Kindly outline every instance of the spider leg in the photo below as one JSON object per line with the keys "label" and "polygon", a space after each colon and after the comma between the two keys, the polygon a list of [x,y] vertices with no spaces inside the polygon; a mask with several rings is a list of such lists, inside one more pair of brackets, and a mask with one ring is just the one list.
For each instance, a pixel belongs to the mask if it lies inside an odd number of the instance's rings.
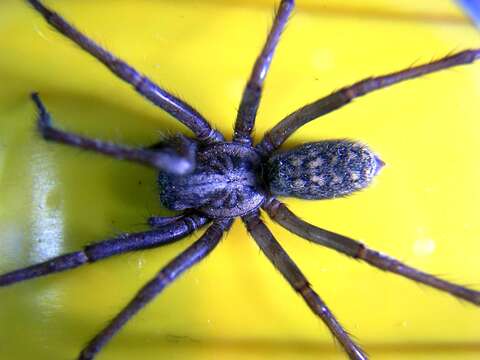
{"label": "spider leg", "polygon": [[147,222],[150,227],[155,228],[162,227],[176,221],[180,219],[185,216],[182,214],[178,215],[166,216],[152,216],[148,218]]}
{"label": "spider leg", "polygon": [[117,76],[134,87],[137,92],[164,110],[192,130],[199,140],[206,141],[218,141],[223,139],[222,135],[211,127],[207,120],[193,108],[178,98],[161,88],[146,77],[142,75],[126,63],[98,45],[71,25],[59,15],[44,5],[41,1],[35,0],[27,0],[45,19],[50,24],[58,31],[81,47],[84,50],[96,58],[106,66]]}
{"label": "spider leg", "polygon": [[[189,172],[193,171],[195,167],[196,163],[196,158],[198,145],[197,141],[193,140],[192,139],[181,134],[176,134],[166,138],[159,142],[150,145],[144,148],[146,150],[171,154],[173,161],[173,157],[176,157],[176,160],[172,162],[171,168],[178,168],[178,161],[187,161],[190,165],[188,171]],[[166,172],[175,173],[170,171]],[[174,163],[177,161],[177,164]]]}
{"label": "spider leg", "polygon": [[227,231],[233,221],[231,218],[214,222],[203,235],[203,236],[165,266],[152,280],[148,282],[111,322],[100,332],[93,338],[79,356],[79,360],[89,360],[94,358],[95,356],[106,344],[127,322],[131,318],[159,294],[163,289],[177,278],[181,274],[207,256],[216,246],[219,242],[224,232]]}
{"label": "spider leg", "polygon": [[395,259],[374,250],[370,249],[365,245],[353,239],[319,228],[300,219],[287,208],[284,204],[273,198],[271,198],[263,207],[272,219],[288,230],[308,240],[335,250],[350,257],[363,260],[373,266],[385,271],[392,272],[410,279],[449,293],[454,296],[463,299],[476,305],[480,305],[480,291],[476,291],[444,280],[430,274],[420,271],[405,264]]}
{"label": "spider leg", "polygon": [[57,129],[52,126],[51,117],[40,99],[39,94],[33,93],[32,98],[38,109],[39,114],[38,121],[38,128],[44,139],[57,142],[84,149],[101,153],[119,159],[133,161],[159,169],[166,172],[181,175],[193,171],[195,164],[196,144],[191,140],[185,137],[176,137],[181,140],[172,143],[172,146],[166,145],[160,149],[153,150],[138,148],[132,148],[85,137]]}
{"label": "spider leg", "polygon": [[160,246],[182,239],[197,229],[206,224],[207,218],[196,215],[192,215],[184,217],[164,226],[154,230],[129,234],[123,234],[117,237],[86,246],[83,250],[59,256],[38,264],[4,274],[0,276],[0,287],[11,285],[15,283],[38,277],[45,276],[50,274],[75,268],[88,263],[92,263],[112,256],[127,252]]}
{"label": "spider leg", "polygon": [[237,115],[234,134],[233,141],[242,143],[251,144],[252,140],[250,136],[253,129],[257,111],[263,88],[263,84],[273,57],[274,52],[280,38],[281,34],[284,29],[290,14],[294,7],[294,0],[282,0],[265,44],[263,49],[256,61],[250,77],[244,90],[240,106]]}
{"label": "spider leg", "polygon": [[356,98],[369,93],[392,85],[397,83],[456,66],[472,63],[480,57],[480,49],[473,49],[460,52],[423,65],[413,67],[382,76],[368,78],[346,87],[301,108],[286,117],[264,135],[263,139],[255,148],[266,155],[274,151],[279,147],[297,130],[304,125],[313,120],[337,109],[349,103]]}
{"label": "spider leg", "polygon": [[350,359],[361,360],[367,359],[367,355],[363,351],[350,337],[337,320],[324,302],[314,291],[311,287],[308,281],[297,266],[277,241],[266,226],[260,219],[258,213],[242,217],[248,230],[264,253],[273,264],[281,273],[294,289],[297,292],[303,297],[307,304],[314,313],[321,318],[349,356]]}

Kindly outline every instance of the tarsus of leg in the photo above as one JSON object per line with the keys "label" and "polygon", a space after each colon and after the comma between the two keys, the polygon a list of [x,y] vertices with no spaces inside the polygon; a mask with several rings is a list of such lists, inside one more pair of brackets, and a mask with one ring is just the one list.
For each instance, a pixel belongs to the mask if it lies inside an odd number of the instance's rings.
{"label": "tarsus of leg", "polygon": [[223,136],[218,131],[214,130],[205,118],[192,107],[180,99],[158,86],[145,76],[142,75],[126,63],[98,45],[92,40],[79,31],[59,15],[44,5],[41,1],[35,0],[27,0],[45,19],[46,21],[62,34],[74,42],[101,62],[106,66],[117,76],[134,87],[137,92],[168,113],[192,130],[199,140],[206,142],[223,140]]}
{"label": "tarsus of leg", "polygon": [[272,219],[291,232],[303,238],[321,245],[328,247],[353,258],[360,259],[375,267],[388,272],[392,272],[417,282],[419,282],[445,292],[479,306],[480,304],[480,292],[466,287],[443,280],[433,275],[421,271],[407,265],[393,258],[374,250],[370,249],[364,244],[345,236],[322,229],[306,222],[299,218],[282,203],[274,198],[270,198],[263,207]]}
{"label": "tarsus of leg", "polygon": [[197,215],[189,215],[154,230],[128,234],[123,234],[117,237],[86,246],[83,250],[61,255],[41,263],[0,275],[0,287],[6,286],[27,280],[67,270],[73,269],[85,264],[95,262],[116,255],[132,251],[160,246],[182,239],[194,231],[207,223],[207,218]]}
{"label": "tarsus of leg", "polygon": [[480,58],[480,49],[472,49],[463,51],[426,64],[420,65],[382,76],[368,78],[346,87],[301,108],[286,117],[265,134],[263,139],[256,147],[262,154],[267,155],[279,148],[296,130],[313,120],[340,108],[349,103],[354,99],[358,97],[383,88],[393,85],[397,83],[456,66],[472,63]]}
{"label": "tarsus of leg", "polygon": [[58,129],[53,127],[50,115],[46,109],[37,93],[32,93],[32,99],[37,107],[39,113],[38,120],[38,128],[44,139],[61,143],[74,147],[96,152],[119,159],[130,161],[153,167],[162,171],[178,175],[184,175],[193,171],[195,167],[196,143],[185,137],[173,143],[174,146],[165,145],[162,149],[151,150],[140,148],[134,148],[115,144],[85,137]]}
{"label": "tarsus of leg", "polygon": [[264,81],[271,63],[276,47],[290,15],[294,7],[294,0],[283,0],[280,5],[275,17],[273,24],[261,53],[257,59],[244,91],[237,115],[233,140],[237,142],[250,144],[252,141],[251,137],[259,104],[262,94]]}
{"label": "tarsus of leg", "polygon": [[148,282],[111,322],[93,338],[79,356],[79,360],[91,360],[126,323],[170,284],[184,272],[203,259],[214,249],[219,242],[224,232],[228,230],[233,220],[229,219],[215,221],[203,235],[203,236],[165,266],[152,280]]}
{"label": "tarsus of leg", "polygon": [[366,360],[367,356],[363,350],[354,342],[338,321],[322,299],[315,292],[311,287],[308,281],[297,266],[277,241],[266,226],[260,219],[258,213],[253,213],[242,218],[248,230],[260,248],[275,267],[284,277],[288,281],[295,291],[301,295],[314,314],[321,318],[345,351],[351,359],[358,360]]}

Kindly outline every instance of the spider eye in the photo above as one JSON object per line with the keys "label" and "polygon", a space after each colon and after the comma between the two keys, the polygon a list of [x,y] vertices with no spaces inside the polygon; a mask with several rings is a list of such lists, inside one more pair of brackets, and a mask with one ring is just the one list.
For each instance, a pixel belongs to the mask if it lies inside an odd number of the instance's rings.
{"label": "spider eye", "polygon": [[270,190],[273,194],[308,199],[329,199],[344,196],[367,187],[385,164],[382,160],[367,147],[359,143],[347,140],[330,140],[326,141],[305,144],[291,150],[273,155],[268,162],[266,174]]}

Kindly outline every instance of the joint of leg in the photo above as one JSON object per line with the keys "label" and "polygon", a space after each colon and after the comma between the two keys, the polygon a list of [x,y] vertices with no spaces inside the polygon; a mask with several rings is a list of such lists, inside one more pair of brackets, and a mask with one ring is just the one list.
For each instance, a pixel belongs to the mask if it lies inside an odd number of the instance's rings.
{"label": "joint of leg", "polygon": [[48,115],[40,113],[38,120],[38,126],[41,132],[42,131],[47,130],[52,128],[52,125],[50,117]]}
{"label": "joint of leg", "polygon": [[43,5],[40,1],[36,0],[28,0],[32,7],[39,12],[48,20],[50,19],[50,18],[54,13]]}
{"label": "joint of leg", "polygon": [[348,99],[349,100],[353,100],[353,99],[364,95],[369,92],[370,92],[375,89],[378,88],[378,81],[374,78],[368,78],[366,79],[356,83],[350,87],[346,89],[345,90],[344,92]]}
{"label": "joint of leg", "polygon": [[270,132],[266,132],[261,142],[256,146],[256,150],[264,157],[266,157],[274,151],[278,146],[278,144],[277,144],[273,141],[272,140]]}
{"label": "joint of leg", "polygon": [[216,130],[212,128],[210,128],[208,133],[204,135],[200,134],[196,134],[198,135],[196,136],[198,140],[204,143],[211,143],[223,141],[224,139],[221,133],[220,133]]}
{"label": "joint of leg", "polygon": [[107,63],[107,65],[114,73],[119,75],[121,78],[130,83],[137,89],[139,87],[145,82],[150,82],[148,79],[140,74],[128,65],[123,61],[119,59],[113,57]]}
{"label": "joint of leg", "polygon": [[245,89],[245,98],[249,100],[257,100],[262,90],[262,84],[256,81],[249,81]]}
{"label": "joint of leg", "polygon": [[86,260],[85,262],[92,263],[97,261],[103,259],[108,256],[108,255],[101,256],[103,255],[98,256],[98,254],[96,255],[94,250],[95,246],[95,244],[88,246],[86,246],[82,252]]}
{"label": "joint of leg", "polygon": [[147,220],[147,222],[148,226],[153,228],[157,226],[158,226],[157,221],[156,222],[157,217],[155,216],[150,216]]}
{"label": "joint of leg", "polygon": [[233,221],[233,219],[229,218],[231,219],[224,219],[216,220],[212,225],[210,228],[212,229],[216,229],[218,232],[222,234],[223,233],[230,227]]}
{"label": "joint of leg", "polygon": [[55,138],[54,134],[55,130],[49,125],[51,124],[42,124],[39,120],[38,127],[38,131],[39,131],[41,136],[46,140],[50,140]]}
{"label": "joint of leg", "polygon": [[47,132],[52,129],[51,119],[46,109],[41,101],[38,93],[33,93],[32,92],[31,97],[37,108],[38,112],[38,118],[37,123],[39,131],[41,132],[44,137],[47,136]]}
{"label": "joint of leg", "polygon": [[196,215],[190,215],[192,216],[187,216],[183,218],[183,220],[187,226],[190,232],[194,232],[195,231],[203,225],[206,221],[202,221],[202,220],[203,219]]}
{"label": "joint of leg", "polygon": [[294,289],[299,293],[305,298],[308,299],[312,298],[312,296],[316,297],[316,294],[311,287],[311,286],[305,278],[303,281],[297,284],[293,284]]}
{"label": "joint of leg", "polygon": [[274,197],[269,197],[265,202],[263,206],[263,208],[267,211],[271,218],[275,219],[277,217],[279,208],[284,205]]}
{"label": "joint of leg", "polygon": [[82,250],[77,252],[71,253],[59,256],[50,260],[45,263],[48,269],[48,273],[55,272],[75,268],[79,266],[89,262],[88,256]]}
{"label": "joint of leg", "polygon": [[372,264],[385,271],[391,271],[395,267],[402,264],[392,258],[377,251],[370,250],[365,246],[360,252],[361,255],[360,258]]}
{"label": "joint of leg", "polygon": [[164,217],[160,216],[152,216],[148,218],[147,223],[150,227],[154,228],[157,227],[161,227],[172,223],[182,218],[183,216],[184,215],[180,215],[178,216],[168,216]]}
{"label": "joint of leg", "polygon": [[358,252],[355,256],[355,258],[360,259],[366,260],[367,255],[368,251],[369,251],[365,245],[361,244],[359,245],[361,246]]}
{"label": "joint of leg", "polygon": [[259,212],[257,210],[255,211],[250,213],[242,217],[243,222],[246,224],[247,228],[249,231],[254,228],[260,224],[261,224],[261,221],[259,216]]}
{"label": "joint of leg", "polygon": [[190,216],[186,216],[183,220],[187,227],[189,232],[193,232],[197,229],[197,225],[193,218]]}
{"label": "joint of leg", "polygon": [[239,143],[243,145],[251,145],[252,143],[252,139],[247,135],[248,136],[242,135],[238,135],[238,133],[234,136],[236,144],[237,143]]}

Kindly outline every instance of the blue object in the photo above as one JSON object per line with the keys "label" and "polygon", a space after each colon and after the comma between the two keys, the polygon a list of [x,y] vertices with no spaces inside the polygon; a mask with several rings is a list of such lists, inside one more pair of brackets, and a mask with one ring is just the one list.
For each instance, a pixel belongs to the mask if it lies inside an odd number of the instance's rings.
{"label": "blue object", "polygon": [[464,11],[470,18],[477,27],[480,27],[480,0],[457,0],[457,3],[461,6]]}

